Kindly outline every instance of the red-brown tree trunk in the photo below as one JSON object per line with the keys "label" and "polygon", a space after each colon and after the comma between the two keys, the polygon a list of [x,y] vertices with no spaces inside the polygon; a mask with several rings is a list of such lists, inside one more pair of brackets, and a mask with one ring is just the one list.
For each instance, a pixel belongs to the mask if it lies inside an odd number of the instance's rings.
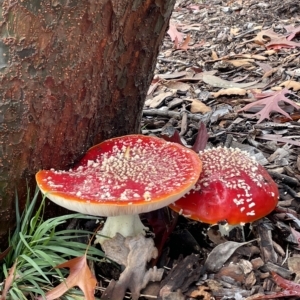
{"label": "red-brown tree trunk", "polygon": [[43,1],[25,0],[3,0],[0,18],[1,37],[0,44],[0,225],[0,239],[14,226],[14,199],[15,187],[23,201],[26,190],[26,179],[31,185],[34,181],[34,175],[40,168],[66,168],[76,161],[90,146],[110,137],[138,132],[145,95],[152,78],[159,47],[166,31],[175,0],[47,0]]}

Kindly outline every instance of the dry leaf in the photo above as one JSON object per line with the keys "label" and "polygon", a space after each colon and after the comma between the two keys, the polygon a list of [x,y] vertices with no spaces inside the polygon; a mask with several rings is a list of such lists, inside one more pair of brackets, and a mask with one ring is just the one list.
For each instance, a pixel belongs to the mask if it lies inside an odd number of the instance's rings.
{"label": "dry leaf", "polygon": [[218,60],[219,58],[217,54],[213,49],[212,52],[211,56],[213,60]]}
{"label": "dry leaf", "polygon": [[241,95],[243,96],[247,94],[247,91],[245,89],[237,88],[229,88],[225,89],[221,89],[221,90],[217,92],[211,93],[212,96],[216,98],[223,95]]}
{"label": "dry leaf", "polygon": [[177,91],[187,92],[190,88],[190,85],[189,84],[178,81],[169,81],[165,83],[164,82],[164,86],[168,87],[169,89],[173,89]]}
{"label": "dry leaf", "polygon": [[240,32],[240,28],[234,27],[236,28],[231,28],[230,30],[230,34],[234,36],[235,36]]}
{"label": "dry leaf", "polygon": [[148,99],[145,103],[145,105],[150,107],[151,108],[156,108],[168,97],[172,96],[175,93],[171,92],[164,92],[162,93],[161,93],[151,99]]}
{"label": "dry leaf", "polygon": [[235,60],[224,60],[227,62],[231,64],[236,67],[239,67],[244,66],[244,67],[248,66],[252,66],[252,62],[254,62],[254,59],[237,59]]}
{"label": "dry leaf", "polygon": [[180,44],[180,43],[176,38],[175,41],[175,49],[180,50],[185,50],[185,51],[189,49],[189,44],[191,40],[191,38],[190,34],[188,34],[185,40]]}
{"label": "dry leaf", "polygon": [[212,295],[209,291],[211,290],[207,287],[202,285],[197,287],[199,288],[198,289],[191,292],[189,296],[190,297],[197,299],[199,298],[204,300],[208,300],[212,299]]}
{"label": "dry leaf", "polygon": [[257,99],[262,99],[257,101],[256,101],[247,105],[238,111],[239,112],[244,110],[248,110],[253,107],[261,105],[265,106],[258,112],[253,115],[260,115],[260,117],[257,123],[261,123],[264,119],[268,119],[270,118],[269,114],[273,111],[279,112],[280,113],[284,115],[288,118],[290,118],[289,114],[279,107],[279,101],[283,101],[291,105],[297,109],[299,109],[299,105],[298,107],[295,102],[289,99],[284,95],[286,94],[294,94],[286,88],[279,91],[262,94],[256,94],[255,97]]}
{"label": "dry leaf", "polygon": [[251,299],[261,300],[268,299],[284,298],[288,298],[292,296],[298,297],[299,299],[300,293],[300,284],[298,284],[292,281],[287,280],[283,278],[274,272],[271,272],[272,277],[276,284],[284,290],[268,295],[258,295],[257,297],[253,296]]}
{"label": "dry leaf", "polygon": [[286,81],[280,84],[279,86],[281,86],[282,88],[282,86],[288,89],[294,89],[292,90],[296,91],[300,90],[300,82],[298,82],[293,80],[289,80],[287,81]]}
{"label": "dry leaf", "polygon": [[183,34],[178,31],[176,27],[173,23],[170,23],[169,26],[169,31],[168,29],[167,33],[170,37],[173,42],[177,39],[177,42],[180,43],[183,41]]}
{"label": "dry leaf", "polygon": [[176,72],[169,74],[161,74],[155,75],[162,79],[168,80],[173,79],[179,78],[183,77],[187,75],[187,72],[186,71],[182,71],[180,72]]}
{"label": "dry leaf", "polygon": [[212,272],[214,273],[219,271],[225,263],[235,251],[237,249],[242,246],[252,242],[254,241],[252,241],[241,243],[234,242],[230,241],[217,245],[211,252],[210,252],[204,265],[205,266],[207,271]]}
{"label": "dry leaf", "polygon": [[97,285],[97,281],[88,266],[87,263],[86,255],[80,256],[82,257],[77,257],[59,265],[55,268],[69,268],[70,272],[69,276],[61,283],[53,289],[48,292],[45,297],[46,298],[40,297],[36,299],[41,300],[45,299],[48,300],[54,300],[60,297],[70,289],[75,286],[77,286],[81,289],[84,294],[86,300],[93,300],[95,299],[94,295],[94,291]]}
{"label": "dry leaf", "polygon": [[146,238],[141,234],[134,237],[130,237],[124,238],[121,234],[117,233],[115,237],[107,240],[103,243],[102,247],[107,257],[125,266],[125,270],[121,274],[119,280],[109,285],[101,299],[123,300],[128,288],[131,292],[131,296],[133,300],[139,299],[141,289],[142,289],[147,285],[149,281],[160,281],[163,275],[163,269],[157,269],[156,267],[146,270],[147,263],[153,258],[157,258],[157,250],[154,246],[154,241],[150,238]]}
{"label": "dry leaf", "polygon": [[191,105],[190,111],[193,113],[203,113],[210,112],[211,110],[211,108],[207,106],[202,102],[200,100],[194,99],[184,99],[192,102]]}
{"label": "dry leaf", "polygon": [[[277,39],[283,37],[283,36],[278,34],[274,32],[272,28],[265,30],[263,30],[257,34],[257,36],[252,40],[256,43],[260,45],[263,45],[269,41],[267,40],[272,40]],[[265,38],[266,36],[267,38],[267,39]]]}
{"label": "dry leaf", "polygon": [[283,48],[293,48],[300,47],[300,43],[298,43],[291,41],[288,40],[284,37],[276,39],[270,41],[270,42],[265,45],[267,49],[272,49],[279,50]]}
{"label": "dry leaf", "polygon": [[268,59],[264,56],[256,54],[239,54],[234,56],[237,58],[246,58],[258,60],[266,60]]}
{"label": "dry leaf", "polygon": [[207,72],[203,73],[203,81],[208,84],[214,87],[225,88],[241,88],[241,89],[245,88],[250,87],[257,84],[257,81],[253,82],[243,83],[237,83],[232,81],[228,81],[220,78],[216,76],[208,74],[206,73]]}
{"label": "dry leaf", "polygon": [[288,34],[287,40],[289,40],[289,41],[293,39],[294,37],[300,33],[300,27],[299,25],[296,29],[293,25],[288,25],[284,27]]}
{"label": "dry leaf", "polygon": [[7,294],[10,288],[11,287],[16,275],[15,272],[16,267],[17,263],[17,261],[15,261],[15,262],[11,268],[10,268],[8,276],[5,281],[5,283],[1,296],[0,300],[5,300],[7,296]]}

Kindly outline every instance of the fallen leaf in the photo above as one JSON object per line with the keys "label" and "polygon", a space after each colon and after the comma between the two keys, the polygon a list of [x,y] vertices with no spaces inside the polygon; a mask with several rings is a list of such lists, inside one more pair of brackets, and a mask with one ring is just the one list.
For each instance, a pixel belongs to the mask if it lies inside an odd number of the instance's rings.
{"label": "fallen leaf", "polygon": [[300,248],[300,233],[297,231],[292,227],[291,226],[291,231],[296,240],[297,240],[298,244],[298,248]]}
{"label": "fallen leaf", "polygon": [[288,25],[284,27],[287,32],[287,40],[291,41],[296,35],[300,34],[300,26],[297,27],[297,28],[292,25]]}
{"label": "fallen leaf", "polygon": [[253,82],[243,83],[237,83],[232,81],[228,81],[220,78],[216,76],[204,73],[203,74],[203,81],[208,84],[214,87],[225,88],[241,88],[241,89],[253,86],[254,85],[258,82],[257,81]]}
{"label": "fallen leaf", "polygon": [[289,81],[285,81],[278,86],[282,86],[288,89],[294,89],[292,90],[296,91],[300,90],[300,82],[299,82],[292,80],[287,80]]}
{"label": "fallen leaf", "polygon": [[235,28],[230,28],[230,34],[234,36],[235,36],[240,32],[240,28],[234,27]]}
{"label": "fallen leaf", "polygon": [[272,49],[279,50],[283,48],[293,48],[300,47],[300,43],[298,43],[291,41],[288,40],[284,37],[276,39],[275,39],[265,45],[267,49]]}
{"label": "fallen leaf", "polygon": [[203,151],[205,148],[206,147],[209,136],[208,135],[207,129],[204,123],[202,122],[200,122],[200,124],[197,135],[196,139],[192,148],[196,153],[199,153],[199,151]]}
{"label": "fallen leaf", "polygon": [[291,296],[299,297],[300,295],[300,284],[298,284],[292,281],[287,280],[283,278],[274,272],[271,271],[271,273],[272,277],[275,282],[280,288],[285,289],[282,291],[276,292],[270,295],[259,295],[256,297],[250,298],[256,300],[273,299],[287,297],[293,297]]}
{"label": "fallen leaf", "polygon": [[156,108],[161,105],[162,102],[168,97],[172,96],[175,93],[171,92],[164,92],[162,93],[161,93],[151,99],[148,99],[145,103],[145,105],[150,107],[151,108]]}
{"label": "fallen leaf", "polygon": [[206,261],[204,265],[207,271],[212,272],[214,273],[219,271],[225,263],[235,251],[237,249],[242,246],[247,244],[253,242],[253,240],[251,241],[240,243],[231,241],[225,242],[216,246],[210,253],[208,256]]}
{"label": "fallen leaf", "polygon": [[182,141],[179,133],[177,129],[171,125],[168,124],[167,126],[163,127],[163,129],[160,135],[160,137],[167,141],[180,144],[180,145],[185,146]]}
{"label": "fallen leaf", "polygon": [[212,96],[216,98],[223,95],[243,95],[243,96],[247,94],[247,91],[245,89],[237,88],[228,88],[226,89],[222,89],[217,92],[211,93]]}
{"label": "fallen leaf", "polygon": [[177,42],[180,43],[183,41],[183,34],[177,30],[177,27],[172,23],[169,24],[169,28],[167,32],[167,33],[170,37],[173,42],[177,39]]}
{"label": "fallen leaf", "polygon": [[191,111],[193,113],[204,113],[212,111],[210,110],[212,109],[204,104],[204,103],[197,99],[184,99],[191,102],[190,112]]}
{"label": "fallen leaf", "polygon": [[255,63],[263,70],[264,74],[265,73],[270,71],[273,70],[273,67],[270,65],[266,63],[258,62]]}
{"label": "fallen leaf", "polygon": [[16,276],[15,272],[17,264],[17,261],[15,261],[15,262],[11,268],[10,268],[8,276],[5,280],[4,288],[3,288],[0,300],[6,300],[7,294]]}
{"label": "fallen leaf", "polygon": [[[260,117],[257,123],[261,122],[265,119],[270,119],[270,113],[273,111],[279,112],[289,118],[290,118],[289,114],[279,107],[279,102],[282,101],[287,103],[291,105],[297,109],[298,111],[299,107],[300,106],[297,106],[295,102],[289,99],[284,95],[289,94],[294,94],[286,88],[279,91],[267,93],[266,92],[266,96],[260,100],[254,102],[247,105],[238,111],[238,112],[246,110],[246,111],[253,107],[261,105],[265,106],[258,112],[253,115],[260,115]],[[259,97],[261,97],[262,94],[261,93]]]}
{"label": "fallen leaf", "polygon": [[246,58],[247,59],[242,59],[228,60],[224,60],[227,62],[231,64],[236,67],[243,67],[241,66],[245,67],[254,65],[251,63],[254,62],[254,59]]}
{"label": "fallen leaf", "polygon": [[61,283],[53,289],[46,293],[45,298],[41,297],[36,298],[39,300],[52,300],[57,299],[60,297],[70,289],[75,286],[77,286],[81,289],[84,294],[86,300],[93,300],[95,299],[94,295],[94,291],[97,285],[97,281],[88,266],[87,263],[86,255],[82,255],[84,256],[77,257],[59,265],[55,268],[69,268],[70,272],[69,276]]}
{"label": "fallen leaf", "polygon": [[213,49],[212,51],[211,58],[214,60],[218,60],[219,58],[217,54]]}
{"label": "fallen leaf", "polygon": [[237,58],[239,57],[242,58],[246,58],[258,60],[266,60],[268,59],[264,56],[256,54],[239,54],[234,56]]}
{"label": "fallen leaf", "polygon": [[125,266],[125,270],[121,274],[117,282],[112,281],[107,288],[101,298],[104,300],[108,299],[119,300],[123,300],[128,288],[131,292],[131,296],[132,300],[136,300],[139,299],[141,289],[142,289],[147,285],[149,281],[160,281],[163,275],[164,269],[157,269],[156,267],[146,270],[146,265],[152,258],[156,258],[158,253],[151,238],[146,238],[141,234],[134,237],[129,237],[125,238],[120,234],[118,232],[114,238],[106,240],[102,245],[102,247],[107,257]]}
{"label": "fallen leaf", "polygon": [[183,77],[187,75],[187,72],[186,71],[182,71],[180,72],[176,72],[169,74],[159,74],[157,75],[159,78],[167,80],[179,78]]}
{"label": "fallen leaf", "polygon": [[183,50],[187,51],[189,48],[189,44],[191,40],[191,38],[190,34],[188,34],[185,40],[181,43],[175,38],[175,49],[178,50]]}
{"label": "fallen leaf", "polygon": [[[283,36],[274,32],[272,28],[265,30],[263,30],[257,34],[257,36],[252,40],[256,43],[260,45],[264,45],[266,43],[270,40],[277,39],[283,37]],[[265,38],[266,36],[267,38],[267,39]]]}
{"label": "fallen leaf", "polygon": [[208,300],[212,299],[212,293],[211,295],[210,290],[207,286],[201,285],[199,285],[197,290],[192,291],[188,296],[197,299],[198,299],[199,296],[199,299]]}
{"label": "fallen leaf", "polygon": [[165,83],[164,82],[164,86],[169,87],[167,88],[173,89],[177,91],[187,92],[190,88],[191,88],[189,84],[178,81],[169,81]]}

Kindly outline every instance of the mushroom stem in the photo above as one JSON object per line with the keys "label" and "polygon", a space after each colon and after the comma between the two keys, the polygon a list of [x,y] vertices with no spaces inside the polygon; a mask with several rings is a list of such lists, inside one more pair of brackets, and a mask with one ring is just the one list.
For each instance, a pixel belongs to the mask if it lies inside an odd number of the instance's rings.
{"label": "mushroom stem", "polygon": [[218,225],[220,234],[222,235],[220,236],[226,236],[228,237],[231,230],[233,230],[235,228],[240,228],[241,232],[241,235],[242,241],[246,241],[245,240],[244,228],[243,225],[229,225],[227,222],[225,225],[221,225],[221,224]]}
{"label": "mushroom stem", "polygon": [[143,225],[138,214],[128,215],[112,216],[108,217],[106,221],[102,230],[98,232],[97,238],[95,242],[101,244],[109,238],[113,237],[118,233],[125,237],[131,236],[135,236],[141,233],[145,235],[145,232],[148,228]]}

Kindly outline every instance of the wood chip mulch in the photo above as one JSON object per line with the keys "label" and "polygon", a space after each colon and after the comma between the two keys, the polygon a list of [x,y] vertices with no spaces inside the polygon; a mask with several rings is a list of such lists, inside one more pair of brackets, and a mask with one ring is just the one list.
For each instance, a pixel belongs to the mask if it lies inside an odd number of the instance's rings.
{"label": "wood chip mulch", "polygon": [[[238,148],[249,153],[266,168],[278,185],[280,196],[278,207],[268,216],[244,228],[246,243],[242,243],[242,235],[239,229],[232,231],[229,237],[221,237],[218,228],[179,217],[161,252],[160,258],[155,264],[166,269],[163,281],[149,285],[142,293],[140,299],[182,300],[201,299],[205,300],[246,299],[300,299],[300,111],[296,109],[300,104],[300,1],[288,0],[261,1],[257,0],[178,0],[173,13],[169,29],[158,57],[155,75],[146,100],[141,127],[143,134],[160,136],[169,127],[178,131],[183,143],[189,147],[194,144],[201,124],[206,126],[209,137],[207,147],[225,146]],[[212,273],[206,263],[213,254],[219,266]],[[245,110],[245,106],[266,98],[266,92],[272,105],[268,108],[266,103],[259,102]],[[280,94],[278,110],[273,103],[275,96]],[[284,101],[285,97],[293,102]]]}

